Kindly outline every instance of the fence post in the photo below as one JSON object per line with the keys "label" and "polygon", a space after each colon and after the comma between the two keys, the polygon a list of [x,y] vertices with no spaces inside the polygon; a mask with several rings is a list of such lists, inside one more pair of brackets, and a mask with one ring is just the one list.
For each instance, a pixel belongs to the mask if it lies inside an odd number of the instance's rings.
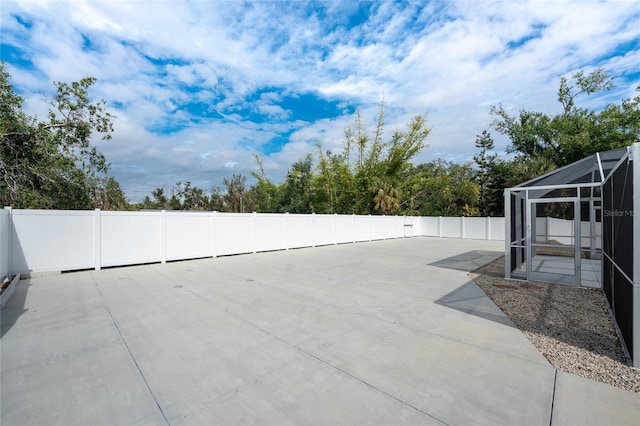
{"label": "fence post", "polygon": [[372,226],[371,223],[372,219],[372,215],[370,214],[369,213],[368,218],[369,238],[370,243],[372,240],[371,230]]}
{"label": "fence post", "polygon": [[336,245],[338,244],[337,225],[338,217],[337,213],[334,213],[334,245]]}
{"label": "fence post", "polygon": [[354,214],[352,214],[352,221],[353,239],[353,243],[356,243],[357,239],[356,234],[356,229],[355,225],[356,219],[356,215]]}
{"label": "fence post", "polygon": [[213,211],[211,217],[212,224],[211,239],[212,256],[213,258],[217,257],[216,242],[217,220],[217,211]]}
{"label": "fence post", "polygon": [[288,232],[288,228],[289,212],[285,212],[285,223],[284,227],[285,241],[285,250],[289,250]]}
{"label": "fence post", "polygon": [[[551,221],[549,216],[546,216],[545,227],[545,242],[548,242],[550,237],[550,225]],[[536,237],[537,236],[533,236],[534,241]]]}
{"label": "fence post", "polygon": [[8,237],[7,235],[8,243],[8,253],[7,260],[8,264],[7,268],[7,272],[9,279],[13,275],[12,262],[13,243],[12,241],[13,227],[14,229],[13,222],[13,214],[11,206],[5,206],[4,209],[8,211],[8,220],[7,225]]}
{"label": "fence post", "polygon": [[161,262],[162,264],[166,263],[166,248],[167,244],[166,237],[166,210],[162,210],[161,215]]}
{"label": "fence post", "polygon": [[255,219],[257,215],[258,214],[254,211],[251,216],[252,217],[251,224],[252,244],[252,252],[256,254],[256,240],[255,223]]}
{"label": "fence post", "polygon": [[466,230],[465,227],[465,218],[463,215],[461,218],[461,239],[465,239]]}
{"label": "fence post", "polygon": [[441,238],[442,238],[442,218],[440,215],[438,218],[438,237]]}
{"label": "fence post", "polygon": [[316,247],[315,232],[315,212],[313,212],[311,216],[311,225],[312,247]]}
{"label": "fence post", "polygon": [[486,240],[490,240],[491,232],[491,221],[489,216],[487,216],[486,219]]}
{"label": "fence post", "polygon": [[95,209],[94,212],[94,267],[96,271],[101,270],[101,209]]}

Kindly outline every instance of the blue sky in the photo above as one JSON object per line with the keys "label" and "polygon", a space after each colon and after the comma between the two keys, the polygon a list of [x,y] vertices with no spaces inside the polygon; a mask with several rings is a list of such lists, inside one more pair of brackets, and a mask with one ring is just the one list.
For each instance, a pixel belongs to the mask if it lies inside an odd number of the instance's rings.
{"label": "blue sky", "polygon": [[[43,100],[52,93],[52,81],[74,81],[89,75],[98,79],[90,94],[96,99],[106,99],[109,110],[116,116],[113,140],[94,142],[112,164],[111,172],[122,185],[130,201],[139,201],[155,187],[188,181],[206,190],[222,184],[222,179],[236,173],[249,174],[257,169],[253,154],[261,155],[267,175],[275,182],[281,181],[291,163],[316,150],[317,141],[333,151],[341,150],[343,130],[359,107],[366,124],[373,124],[380,98],[385,96],[387,133],[404,126],[412,116],[425,113],[432,132],[427,140],[430,146],[417,159],[420,163],[440,158],[462,163],[473,159],[475,137],[490,125],[489,107],[500,103],[514,114],[521,108],[551,113],[560,112],[556,94],[560,77],[601,66],[615,76],[615,90],[580,102],[594,109],[633,95],[640,80],[640,3],[636,1],[441,1],[385,2],[327,1],[323,2],[149,1],[3,1],[1,9],[1,59],[6,62],[16,90],[26,98],[25,110],[44,119],[48,108]],[[509,141],[494,134],[499,149],[504,149]]]}

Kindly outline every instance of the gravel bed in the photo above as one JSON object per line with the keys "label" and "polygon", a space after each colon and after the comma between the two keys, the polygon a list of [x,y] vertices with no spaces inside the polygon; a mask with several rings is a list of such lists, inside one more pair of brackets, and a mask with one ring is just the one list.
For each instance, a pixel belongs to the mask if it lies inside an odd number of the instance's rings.
{"label": "gravel bed", "polygon": [[588,289],[542,283],[513,281],[504,279],[504,256],[470,273],[472,279],[514,323],[555,368],[573,374],[635,392],[640,392],[640,370],[631,368],[618,336],[603,292],[599,289]]}

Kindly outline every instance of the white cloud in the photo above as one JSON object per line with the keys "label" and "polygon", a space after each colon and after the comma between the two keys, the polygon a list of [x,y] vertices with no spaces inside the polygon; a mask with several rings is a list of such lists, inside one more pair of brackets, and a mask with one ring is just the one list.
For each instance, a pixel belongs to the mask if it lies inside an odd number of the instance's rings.
{"label": "white cloud", "polygon": [[[52,90],[51,81],[73,81],[88,75],[99,79],[91,94],[107,100],[116,117],[113,141],[97,143],[112,164],[112,171],[134,201],[157,186],[189,180],[206,188],[217,185],[230,172],[247,174],[256,169],[252,154],[279,138],[288,138],[281,150],[264,156],[263,164],[274,180],[282,179],[289,165],[313,150],[317,141],[333,151],[340,150],[344,126],[353,120],[340,111],[333,117],[302,121],[296,111],[282,105],[284,97],[314,92],[328,100],[362,107],[363,117],[372,120],[382,93],[388,105],[387,130],[403,126],[414,114],[427,114],[432,133],[427,140],[431,146],[419,159],[426,162],[436,155],[463,161],[471,158],[476,134],[489,127],[489,106],[501,103],[508,108],[557,112],[556,92],[559,78],[581,69],[604,66],[618,78],[616,91],[583,102],[594,108],[634,95],[638,80],[640,11],[635,1],[592,2],[570,1],[505,2],[501,1],[407,3],[403,2],[331,2],[325,3],[141,1],[131,2],[17,2],[4,0],[1,12],[3,42],[19,49],[21,59],[7,58],[14,85],[28,100],[25,106],[29,112],[44,118],[47,106],[40,99]],[[370,10],[360,26],[348,25],[357,8]],[[188,107],[195,102],[206,106],[207,119]],[[16,15],[29,24],[27,29],[15,19]],[[502,148],[508,141],[496,137]],[[171,132],[158,131],[167,125]],[[626,44],[627,52],[616,50]]]}

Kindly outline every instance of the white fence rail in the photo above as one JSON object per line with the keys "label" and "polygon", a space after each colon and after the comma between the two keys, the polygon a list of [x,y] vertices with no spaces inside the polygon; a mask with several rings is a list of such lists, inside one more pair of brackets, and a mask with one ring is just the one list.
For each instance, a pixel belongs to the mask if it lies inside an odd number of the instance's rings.
{"label": "white fence rail", "polygon": [[[557,241],[562,244],[566,244],[570,245],[574,244],[575,234],[574,222],[570,220],[547,217],[538,217],[536,220],[536,241],[543,242],[553,240]],[[591,247],[591,225],[589,221],[582,221],[580,230],[581,238],[581,247]],[[593,236],[594,238],[594,248],[602,249],[602,227],[600,222],[596,222]]]}
{"label": "white fence rail", "polygon": [[469,218],[383,216],[276,214],[163,211],[141,212],[24,210],[0,209],[0,273],[3,278],[11,274],[85,269],[179,260],[347,243],[418,236],[500,240],[504,240],[504,218]]}
{"label": "white fence rail", "polygon": [[421,227],[421,235],[425,236],[449,238],[478,239],[489,240],[504,241],[505,229],[504,217],[420,217]]}

